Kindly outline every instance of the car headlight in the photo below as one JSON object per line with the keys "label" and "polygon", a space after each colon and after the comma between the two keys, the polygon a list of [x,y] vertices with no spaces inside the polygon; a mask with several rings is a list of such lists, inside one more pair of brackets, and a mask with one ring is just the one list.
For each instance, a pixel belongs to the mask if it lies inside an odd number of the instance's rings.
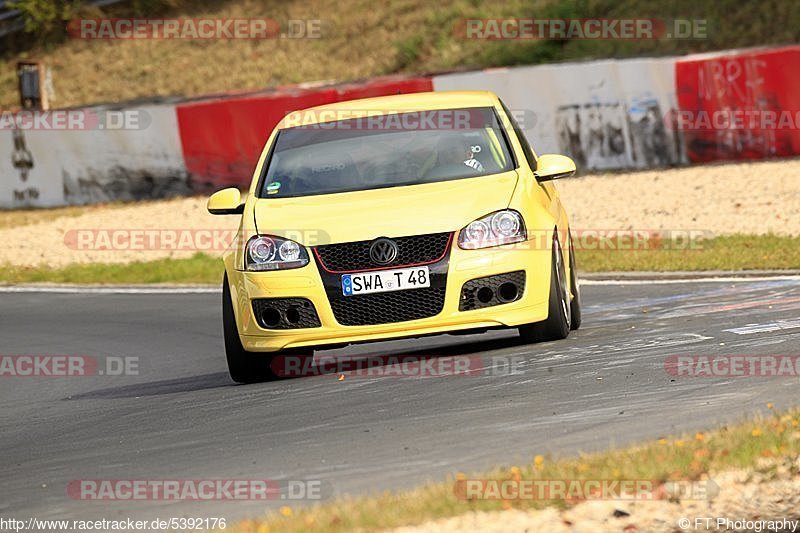
{"label": "car headlight", "polygon": [[273,236],[253,236],[246,244],[246,271],[258,271],[299,268],[308,264],[309,258],[306,248],[294,241]]}
{"label": "car headlight", "polygon": [[459,233],[458,245],[463,249],[476,249],[497,246],[526,240],[527,236],[523,218],[516,210],[502,210],[485,216],[472,222]]}

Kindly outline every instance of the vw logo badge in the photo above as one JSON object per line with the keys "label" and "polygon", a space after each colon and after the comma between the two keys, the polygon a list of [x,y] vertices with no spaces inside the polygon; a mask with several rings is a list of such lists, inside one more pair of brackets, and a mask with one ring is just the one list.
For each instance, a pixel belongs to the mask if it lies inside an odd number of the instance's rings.
{"label": "vw logo badge", "polygon": [[397,244],[393,240],[386,238],[379,238],[372,243],[369,250],[369,254],[372,261],[377,264],[386,265],[392,262],[397,258],[399,250]]}

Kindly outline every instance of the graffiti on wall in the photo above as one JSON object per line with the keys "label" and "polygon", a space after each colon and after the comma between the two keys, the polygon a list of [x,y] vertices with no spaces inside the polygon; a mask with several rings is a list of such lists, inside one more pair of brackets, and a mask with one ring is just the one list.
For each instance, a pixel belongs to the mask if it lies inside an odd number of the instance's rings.
{"label": "graffiti on wall", "polygon": [[191,191],[187,171],[177,169],[172,172],[158,172],[126,168],[121,165],[100,170],[88,169],[84,175],[76,176],[62,168],[62,175],[65,201],[69,204],[88,204],[113,201],[124,201],[163,198],[189,195]]}
{"label": "graffiti on wall", "polygon": [[680,126],[686,140],[687,152],[691,161],[700,162],[724,159],[754,159],[795,155],[800,148],[800,137],[797,126],[800,106],[797,97],[800,79],[795,70],[786,66],[800,62],[800,50],[797,46],[781,49],[760,51],[695,60],[677,61],[678,97],[681,117]]}
{"label": "graffiti on wall", "polygon": [[[698,98],[700,111],[727,111],[736,110],[763,112],[769,110],[779,110],[775,96],[764,93],[766,62],[757,57],[705,61],[698,70]],[[690,144],[690,150],[702,152],[709,150],[723,154],[723,158],[730,158],[740,155],[747,157],[766,157],[778,155],[779,150],[775,130],[763,130],[759,128],[737,127],[735,123],[731,123],[730,127],[715,128],[712,121],[710,128],[696,126],[697,134],[693,135]]]}
{"label": "graffiti on wall", "polygon": [[653,98],[644,98],[628,104],[619,101],[604,103],[594,102],[559,106],[556,111],[556,126],[560,150],[574,159],[579,167],[596,170],[677,165],[681,162],[680,138],[665,125],[664,115],[657,100]]}
{"label": "graffiti on wall", "polygon": [[13,146],[11,152],[11,163],[13,167],[17,172],[19,182],[12,188],[12,205],[27,205],[35,201],[39,198],[40,194],[39,188],[28,183],[28,178],[34,166],[33,154],[27,145],[23,130],[13,129],[12,134]]}

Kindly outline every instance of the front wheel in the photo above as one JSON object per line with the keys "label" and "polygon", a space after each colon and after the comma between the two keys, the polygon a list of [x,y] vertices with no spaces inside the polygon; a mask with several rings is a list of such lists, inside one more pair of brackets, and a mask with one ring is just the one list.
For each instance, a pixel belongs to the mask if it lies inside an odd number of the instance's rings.
{"label": "front wheel", "polygon": [[237,383],[254,383],[273,380],[278,377],[270,365],[272,358],[272,354],[263,354],[248,352],[243,347],[238,333],[227,275],[226,273],[223,280],[222,294],[223,322],[223,330],[225,350],[230,377]]}
{"label": "front wheel", "polygon": [[571,293],[570,312],[570,330],[578,330],[582,322],[580,287],[577,275],[577,271],[574,248],[572,239],[570,234],[569,239],[570,288]]}
{"label": "front wheel", "polygon": [[548,317],[543,321],[525,325],[519,327],[520,337],[527,343],[565,339],[569,334],[571,323],[571,305],[566,279],[566,270],[560,245],[556,236],[554,236],[553,245],[549,298]]}

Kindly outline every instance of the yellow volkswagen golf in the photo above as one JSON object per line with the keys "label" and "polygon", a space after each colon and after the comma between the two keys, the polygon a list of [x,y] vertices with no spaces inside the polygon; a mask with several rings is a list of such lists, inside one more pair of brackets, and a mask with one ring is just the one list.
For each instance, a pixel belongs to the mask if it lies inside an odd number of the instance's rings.
{"label": "yellow volkswagen golf", "polygon": [[224,255],[223,324],[226,353],[231,377],[238,382],[253,382],[281,375],[269,362],[278,354],[293,353],[312,354],[314,349],[359,342],[448,333],[479,332],[494,328],[518,328],[524,342],[563,339],[581,323],[580,298],[567,214],[551,180],[575,174],[575,163],[564,155],[535,155],[509,109],[491,92],[439,92],[392,96],[337,103],[290,113],[272,131],[256,166],[248,194],[244,198],[236,187],[217,191],[207,202],[211,214],[241,214],[237,243]]}

